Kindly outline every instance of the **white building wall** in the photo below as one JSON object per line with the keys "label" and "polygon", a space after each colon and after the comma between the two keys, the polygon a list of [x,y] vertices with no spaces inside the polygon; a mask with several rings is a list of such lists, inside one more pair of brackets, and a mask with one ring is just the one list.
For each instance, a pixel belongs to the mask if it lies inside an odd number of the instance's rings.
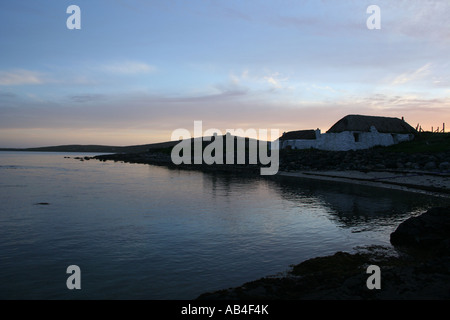
{"label": "white building wall", "polygon": [[342,151],[366,149],[376,146],[389,146],[404,141],[408,141],[413,139],[415,135],[405,134],[401,134],[379,133],[373,126],[370,132],[360,132],[346,131],[338,133],[332,133],[316,134],[316,140],[285,140],[280,142],[280,148],[283,149],[289,146],[293,149],[303,149],[314,148],[322,150],[337,151]]}
{"label": "white building wall", "polygon": [[[336,151],[345,151],[352,150],[367,149],[376,146],[388,146],[394,144],[394,140],[391,134],[386,134],[375,132],[347,132],[335,133],[327,133],[322,135],[321,139],[318,140],[317,147],[318,149]],[[359,138],[354,138],[356,134]]]}
{"label": "white building wall", "polygon": [[345,151],[353,149],[356,149],[355,139],[352,132],[343,132],[339,133],[328,133],[322,134],[320,138],[317,142],[317,149],[335,151]]}

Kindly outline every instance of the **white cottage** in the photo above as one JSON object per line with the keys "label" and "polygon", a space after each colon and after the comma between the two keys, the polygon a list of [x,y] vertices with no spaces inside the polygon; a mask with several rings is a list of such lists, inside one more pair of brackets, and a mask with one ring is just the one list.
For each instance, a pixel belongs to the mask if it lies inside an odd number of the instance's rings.
{"label": "white cottage", "polygon": [[376,146],[389,146],[404,141],[408,141],[413,139],[417,131],[402,119],[376,116],[352,115],[347,115],[331,127],[326,133],[322,134],[319,129],[315,130],[303,130],[284,133],[279,139],[279,148],[305,149],[311,148],[334,151],[343,151],[363,149],[367,149]]}

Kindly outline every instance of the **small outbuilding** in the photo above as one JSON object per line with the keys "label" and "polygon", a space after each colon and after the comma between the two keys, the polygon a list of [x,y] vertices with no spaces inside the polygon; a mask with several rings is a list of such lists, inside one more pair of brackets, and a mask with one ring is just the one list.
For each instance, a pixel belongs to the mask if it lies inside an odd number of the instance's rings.
{"label": "small outbuilding", "polygon": [[280,148],[283,149],[285,148],[290,149],[301,149],[310,148],[315,146],[317,142],[316,139],[320,138],[320,134],[321,134],[319,129],[315,130],[301,130],[286,132],[279,138]]}

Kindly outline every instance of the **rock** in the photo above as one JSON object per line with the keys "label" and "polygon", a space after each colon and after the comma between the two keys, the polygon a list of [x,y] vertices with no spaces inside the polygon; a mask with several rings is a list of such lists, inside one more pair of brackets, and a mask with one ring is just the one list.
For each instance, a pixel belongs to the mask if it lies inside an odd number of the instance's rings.
{"label": "rock", "polygon": [[396,161],[394,161],[389,159],[385,161],[385,164],[386,168],[393,169],[397,168],[397,164]]}
{"label": "rock", "polygon": [[436,163],[434,161],[430,161],[428,162],[424,165],[424,169],[427,170],[431,170],[436,169]]}
{"label": "rock", "polygon": [[410,247],[432,249],[441,249],[448,248],[450,241],[450,207],[437,207],[431,209],[419,216],[410,218],[400,224],[394,232],[390,236],[391,245],[403,247]]}
{"label": "rock", "polygon": [[374,165],[375,169],[381,170],[386,168],[384,164],[381,164],[379,163]]}
{"label": "rock", "polygon": [[441,162],[439,165],[439,169],[444,171],[445,170],[449,170],[450,168],[450,162],[444,161],[446,162]]}

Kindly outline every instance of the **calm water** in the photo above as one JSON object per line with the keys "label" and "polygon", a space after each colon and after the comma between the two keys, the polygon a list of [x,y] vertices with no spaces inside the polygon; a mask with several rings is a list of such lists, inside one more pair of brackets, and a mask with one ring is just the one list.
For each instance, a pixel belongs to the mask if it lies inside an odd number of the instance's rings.
{"label": "calm water", "polygon": [[[0,299],[192,299],[204,292],[240,285],[245,282],[288,270],[289,266],[315,256],[330,254],[340,250],[352,251],[356,246],[375,244],[389,245],[389,235],[402,220],[440,202],[435,198],[366,187],[306,180],[253,178],[170,169],[150,165],[75,160],[76,154],[0,152]],[[81,290],[68,290],[66,268],[74,264],[81,268]]]}

